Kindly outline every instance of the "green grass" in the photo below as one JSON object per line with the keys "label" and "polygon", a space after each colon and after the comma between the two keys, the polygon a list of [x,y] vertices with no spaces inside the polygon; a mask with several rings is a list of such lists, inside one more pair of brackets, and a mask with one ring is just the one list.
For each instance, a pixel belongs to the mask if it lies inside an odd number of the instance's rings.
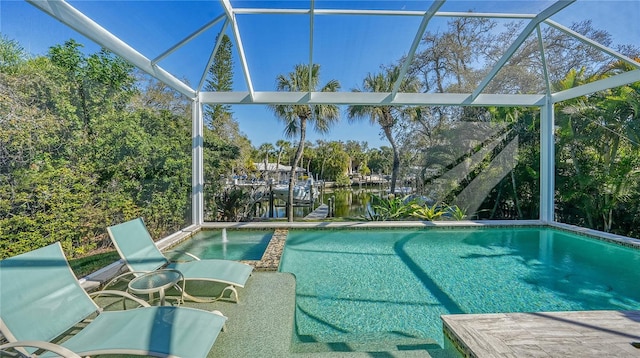
{"label": "green grass", "polygon": [[79,278],[83,277],[114,262],[119,260],[120,258],[116,251],[112,251],[110,252],[106,252],[84,257],[76,259],[69,260],[69,263],[73,271],[76,275]]}

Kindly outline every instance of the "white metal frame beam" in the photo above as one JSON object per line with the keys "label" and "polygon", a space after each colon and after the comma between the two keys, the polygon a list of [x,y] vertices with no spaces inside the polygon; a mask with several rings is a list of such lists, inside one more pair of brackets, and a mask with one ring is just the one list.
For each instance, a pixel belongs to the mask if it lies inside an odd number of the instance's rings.
{"label": "white metal frame beam", "polygon": [[546,96],[546,104],[541,107],[540,116],[541,116],[540,133],[541,144],[540,145],[540,196],[539,219],[543,222],[553,222],[555,215],[555,147],[554,126],[555,122],[554,115],[554,105],[549,96]]}
{"label": "white metal frame beam", "polygon": [[324,104],[347,105],[388,105],[399,106],[404,105],[427,106],[505,106],[509,107],[518,106],[543,106],[545,96],[542,94],[480,94],[473,103],[466,101],[471,94],[431,93],[398,93],[393,98],[390,92],[312,92],[310,96],[308,92],[267,92],[257,91],[252,95],[248,92],[200,92],[199,97],[203,104],[260,104],[264,105],[275,104]]}
{"label": "white metal frame beam", "polygon": [[609,55],[629,64],[634,67],[640,69],[640,64],[632,59],[610,48],[592,40],[581,34],[551,20],[547,18],[544,23],[557,29],[577,39],[582,42],[591,46]]}
{"label": "white metal frame beam", "polygon": [[446,0],[439,0],[433,2],[430,8],[425,12],[421,23],[417,31],[411,46],[401,69],[398,78],[394,84],[392,91],[392,97],[395,97],[407,72],[410,65],[413,60],[416,51],[421,41],[427,26],[431,19]]}
{"label": "white metal frame beam", "polygon": [[227,17],[223,14],[206,24],[196,31],[185,38],[161,54],[151,61],[154,65],[177,50],[209,29],[220,21]]}
{"label": "white metal frame beam", "polygon": [[583,96],[600,91],[625,85],[640,81],[640,70],[634,70],[632,71],[626,72],[600,80],[576,87],[571,88],[563,91],[552,93],[551,98],[552,102],[555,103]]}
{"label": "white metal frame beam", "polygon": [[309,65],[308,69],[309,69],[308,73],[309,93],[308,93],[310,98],[313,90],[311,86],[313,77],[313,58],[314,36],[314,23],[315,17],[314,15],[315,1],[311,0],[310,5],[309,15],[310,19],[309,18],[310,23],[309,38]]}
{"label": "white metal frame beam", "polygon": [[178,79],[160,67],[154,64],[148,59],[123,41],[102,27],[82,13],[64,1],[58,0],[25,0],[33,5],[101,46],[108,49],[142,70],[189,98],[197,97],[195,91]]}
{"label": "white metal frame beam", "polygon": [[[378,16],[405,16],[424,17],[425,11],[384,10],[359,10],[337,9],[314,9],[313,13],[316,15],[355,15]],[[536,17],[536,14],[505,13],[465,12],[436,12],[433,17],[453,17],[486,18],[519,19],[532,19]],[[302,15],[310,14],[310,9],[279,9],[257,8],[234,8],[234,13],[246,15],[269,14],[279,14],[283,15],[287,14]]]}
{"label": "white metal frame beam", "polygon": [[538,25],[540,23],[561,10],[573,3],[576,0],[561,0],[556,2],[538,14],[535,18],[531,20],[503,55],[497,62],[487,75],[480,83],[473,92],[471,98],[470,96],[469,101],[474,101],[503,67],[532,32]]}
{"label": "white metal frame beam", "polygon": [[248,91],[251,97],[255,96],[254,95],[254,90],[248,65],[238,26],[237,24],[236,15],[233,8],[228,0],[220,0],[224,8],[228,18],[231,23],[238,52],[242,66],[243,70]]}
{"label": "white metal frame beam", "polygon": [[552,91],[552,86],[549,75],[548,70],[546,59],[545,51],[542,34],[539,24],[536,28],[538,43],[541,61],[544,79],[545,81],[545,87],[547,96],[550,96]]}
{"label": "white metal frame beam", "polygon": [[197,99],[192,101],[192,192],[192,225],[201,225],[204,221],[204,131],[203,110],[201,102]]}
{"label": "white metal frame beam", "polygon": [[207,76],[209,69],[213,62],[216,54],[221,44],[223,36],[222,36],[225,32],[228,26],[229,22],[228,17],[224,23],[221,30],[218,35],[216,43],[211,53],[206,67],[205,67],[197,88],[199,92],[201,91]]}

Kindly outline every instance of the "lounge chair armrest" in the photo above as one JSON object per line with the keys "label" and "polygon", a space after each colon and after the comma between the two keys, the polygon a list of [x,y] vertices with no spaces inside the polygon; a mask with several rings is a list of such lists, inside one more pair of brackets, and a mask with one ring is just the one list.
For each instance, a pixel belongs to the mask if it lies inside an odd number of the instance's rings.
{"label": "lounge chair armrest", "polygon": [[[195,255],[191,253],[183,251],[177,250],[168,250],[170,251],[166,251],[165,254],[168,253],[178,253],[182,255],[190,257],[191,259],[185,261],[194,261],[192,260],[200,261],[201,259]],[[173,254],[172,256],[174,256]]]}
{"label": "lounge chair armrest", "polygon": [[132,276],[136,273],[129,271],[127,271],[116,276],[106,283],[103,287],[103,289],[105,289],[110,286],[118,282],[122,279],[128,276]]}
{"label": "lounge chair armrest", "polygon": [[127,299],[129,299],[137,303],[143,307],[150,307],[150,304],[143,300],[123,291],[113,290],[102,290],[100,291],[93,292],[89,294],[92,299],[101,296],[118,296]]}
{"label": "lounge chair armrest", "polygon": [[0,352],[1,352],[8,348],[24,347],[28,347],[37,348],[55,353],[65,358],[81,358],[81,356],[66,348],[49,342],[43,341],[16,341],[0,345]]}
{"label": "lounge chair armrest", "polygon": [[148,273],[150,271],[127,271],[111,279],[108,283],[103,286],[103,290],[107,289],[110,286],[129,276],[132,276],[131,279],[126,279],[126,282],[128,282],[132,279],[138,276]]}

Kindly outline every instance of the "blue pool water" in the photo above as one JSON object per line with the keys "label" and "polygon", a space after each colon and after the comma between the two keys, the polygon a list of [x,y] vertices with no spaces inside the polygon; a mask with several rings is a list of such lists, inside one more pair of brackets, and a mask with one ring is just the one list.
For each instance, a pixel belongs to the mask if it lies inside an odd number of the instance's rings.
{"label": "blue pool water", "polygon": [[384,336],[430,338],[443,345],[441,314],[583,310],[609,309],[614,310],[640,310],[640,250],[633,249],[548,228],[507,228],[471,229],[426,229],[290,231],[279,270],[294,273],[296,277],[296,332],[303,341],[334,342],[374,339]]}
{"label": "blue pool water", "polygon": [[268,245],[274,231],[260,230],[226,230],[227,242],[223,242],[222,230],[204,230],[197,233],[192,237],[176,246],[171,250],[187,251],[197,256],[202,259],[218,259],[241,260],[260,260]]}

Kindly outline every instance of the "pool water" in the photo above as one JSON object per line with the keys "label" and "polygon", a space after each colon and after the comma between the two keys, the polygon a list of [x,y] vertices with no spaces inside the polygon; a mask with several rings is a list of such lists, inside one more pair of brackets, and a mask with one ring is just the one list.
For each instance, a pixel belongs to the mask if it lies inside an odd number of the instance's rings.
{"label": "pool water", "polygon": [[434,339],[442,347],[444,343],[440,314],[584,310],[640,310],[640,250],[625,247],[548,228],[471,228],[467,229],[424,229],[289,231],[279,271],[296,274],[296,332],[302,341],[331,342],[378,339],[382,336]]}
{"label": "pool water", "polygon": [[223,241],[223,235],[221,230],[204,230],[197,233],[187,240],[172,248],[172,250],[185,251],[193,254],[202,259],[218,259],[241,260],[260,260],[268,245],[274,231],[260,230],[226,230],[227,241]]}

